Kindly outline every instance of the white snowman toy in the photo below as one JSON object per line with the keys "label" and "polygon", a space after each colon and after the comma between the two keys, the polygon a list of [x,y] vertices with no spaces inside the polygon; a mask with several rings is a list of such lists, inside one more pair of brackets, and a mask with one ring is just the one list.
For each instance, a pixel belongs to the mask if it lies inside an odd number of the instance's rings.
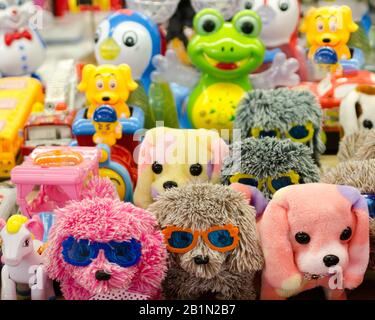
{"label": "white snowman toy", "polygon": [[37,9],[31,1],[27,0],[0,0],[0,76],[14,76],[33,75],[44,61],[46,54],[46,48],[45,44],[36,28],[35,19],[37,13]]}

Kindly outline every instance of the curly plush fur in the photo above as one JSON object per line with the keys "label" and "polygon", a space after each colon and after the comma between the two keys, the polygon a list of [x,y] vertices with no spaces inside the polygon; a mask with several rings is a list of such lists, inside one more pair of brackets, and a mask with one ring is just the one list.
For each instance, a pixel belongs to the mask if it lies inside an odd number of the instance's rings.
{"label": "curly plush fur", "polygon": [[[300,178],[300,183],[318,182],[320,178],[319,175],[319,169],[312,159],[311,150],[306,146],[300,143],[293,142],[289,139],[281,140],[274,138],[266,137],[262,139],[251,138],[247,138],[240,142],[236,142],[230,146],[230,156],[224,159],[222,171],[222,183],[229,184],[230,177],[236,173],[251,174],[255,176],[259,179],[263,179],[269,177],[276,177],[281,174],[293,170],[299,174]],[[266,186],[261,190],[267,199],[272,199],[272,194]]]}
{"label": "curly plush fur", "polygon": [[[256,280],[257,272],[263,269],[263,258],[256,233],[255,210],[250,206],[242,193],[237,192],[226,186],[205,183],[188,185],[180,188],[174,188],[159,196],[156,202],[148,208],[157,218],[161,227],[164,228],[170,225],[198,230],[205,230],[210,227],[219,225],[232,224],[238,227],[240,239],[238,246],[231,252],[222,253],[210,249],[201,238],[194,249],[184,254],[170,253],[170,266],[163,287],[166,299],[195,299],[214,294],[217,299],[256,299]],[[209,264],[199,265],[194,263],[194,257],[199,256],[209,257]]]}
{"label": "curly plush fur", "polygon": [[268,131],[277,128],[285,139],[285,132],[289,131],[291,127],[297,124],[303,125],[310,121],[313,125],[314,133],[312,140],[308,143],[313,151],[314,159],[318,164],[320,154],[324,152],[325,148],[320,136],[322,123],[322,112],[319,103],[313,94],[309,91],[293,90],[283,88],[274,90],[254,90],[246,94],[238,106],[236,116],[234,123],[234,128],[241,130],[242,139],[251,136],[251,128],[262,128]]}
{"label": "curly plush fur", "polygon": [[83,191],[82,194],[82,198],[92,199],[97,197],[101,198],[105,198],[118,199],[118,193],[117,193],[115,188],[111,181],[108,177],[102,178],[104,177],[94,176],[88,183],[86,187]]}
{"label": "curly plush fur", "polygon": [[[66,299],[85,300],[97,294],[104,294],[114,292],[111,290],[127,290],[146,295],[151,298],[157,297],[160,292],[161,283],[166,271],[166,251],[161,233],[157,228],[157,221],[150,213],[142,209],[137,208],[131,204],[122,202],[117,199],[105,198],[94,198],[92,199],[85,199],[79,202],[75,201],[71,202],[65,207],[56,211],[57,218],[49,234],[49,244],[46,250],[46,269],[50,277],[60,282],[63,294]],[[134,266],[127,268],[123,268],[107,260],[101,250],[96,260],[95,258],[89,266],[84,267],[74,266],[65,262],[62,255],[62,242],[71,235],[75,238],[105,243],[113,240],[119,242],[125,241],[134,238],[141,242],[142,248],[142,253],[140,262]],[[94,277],[97,270],[103,270],[112,276],[108,281],[99,281]]]}
{"label": "curly plush fur", "polygon": [[339,150],[337,155],[340,162],[356,159],[358,160],[371,159],[375,158],[375,130],[362,129],[350,135],[344,136],[339,146]]}

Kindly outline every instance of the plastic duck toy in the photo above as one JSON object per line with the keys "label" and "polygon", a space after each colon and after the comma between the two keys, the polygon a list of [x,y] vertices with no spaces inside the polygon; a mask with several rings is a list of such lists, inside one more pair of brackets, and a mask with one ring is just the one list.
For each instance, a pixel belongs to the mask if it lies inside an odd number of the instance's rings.
{"label": "plastic duck toy", "polygon": [[188,44],[188,54],[192,62],[202,73],[199,83],[193,90],[188,102],[187,110],[190,121],[194,128],[221,129],[231,129],[237,105],[244,93],[252,89],[248,74],[255,70],[262,64],[265,52],[265,48],[259,37],[262,25],[260,17],[252,11],[244,10],[236,14],[231,22],[226,22],[221,14],[213,9],[204,9],[195,16],[193,23],[196,34]]}
{"label": "plastic duck toy", "polygon": [[97,67],[93,65],[89,64],[84,66],[82,73],[82,80],[78,86],[78,90],[86,93],[86,98],[90,104],[87,113],[87,118],[91,119],[95,109],[104,103],[109,105],[115,109],[117,114],[117,118],[129,118],[131,115],[130,110],[126,102],[128,99],[130,93],[138,88],[138,84],[132,79],[130,66],[123,64],[118,66],[110,65],[102,65]]}
{"label": "plastic duck toy", "polygon": [[308,57],[318,63],[322,61],[329,62],[333,65],[337,64],[338,60],[347,60],[351,59],[351,53],[347,44],[350,38],[350,35],[358,29],[358,25],[353,21],[351,9],[347,6],[332,6],[330,7],[311,8],[306,15],[306,17],[301,26],[300,31],[306,33],[307,41],[310,46]]}
{"label": "plastic duck toy", "polygon": [[111,146],[116,145],[116,140],[121,138],[122,134],[121,125],[117,120],[116,112],[112,107],[107,105],[103,105],[95,110],[93,117],[93,122],[96,132],[93,137],[93,141],[97,144],[105,144]]}
{"label": "plastic duck toy", "polygon": [[127,9],[118,11],[102,21],[97,28],[95,40],[95,56],[99,64],[117,64],[125,63],[130,66],[134,79],[140,80],[147,93],[151,82],[150,77],[151,73],[154,69],[152,62],[152,58],[156,55],[161,53],[161,36],[157,25],[149,18],[140,13]]}

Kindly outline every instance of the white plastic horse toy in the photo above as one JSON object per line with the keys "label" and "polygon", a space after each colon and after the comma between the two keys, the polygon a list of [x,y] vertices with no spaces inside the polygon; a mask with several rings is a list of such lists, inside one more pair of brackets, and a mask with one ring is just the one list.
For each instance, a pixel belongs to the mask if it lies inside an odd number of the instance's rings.
{"label": "white plastic horse toy", "polygon": [[44,230],[43,225],[39,217],[35,215],[30,219],[21,215],[14,215],[9,218],[7,222],[0,220],[3,256],[2,259],[4,266],[1,272],[1,300],[16,300],[16,283],[29,284],[31,291],[31,296],[32,300],[45,300],[54,297],[52,281],[48,277],[44,269],[42,252],[43,244],[42,240]]}

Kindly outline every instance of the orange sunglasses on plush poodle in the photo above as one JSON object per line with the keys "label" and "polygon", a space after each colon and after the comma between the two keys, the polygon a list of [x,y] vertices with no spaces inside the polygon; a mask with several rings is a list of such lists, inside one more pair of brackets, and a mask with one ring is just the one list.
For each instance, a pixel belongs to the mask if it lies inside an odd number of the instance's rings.
{"label": "orange sunglasses on plush poodle", "polygon": [[185,253],[193,249],[197,244],[200,235],[207,245],[213,250],[221,252],[226,252],[234,249],[238,245],[239,239],[239,228],[230,224],[220,226],[214,226],[204,231],[193,230],[189,228],[184,228],[173,226],[166,227],[163,231],[165,241],[168,251],[175,253]]}

